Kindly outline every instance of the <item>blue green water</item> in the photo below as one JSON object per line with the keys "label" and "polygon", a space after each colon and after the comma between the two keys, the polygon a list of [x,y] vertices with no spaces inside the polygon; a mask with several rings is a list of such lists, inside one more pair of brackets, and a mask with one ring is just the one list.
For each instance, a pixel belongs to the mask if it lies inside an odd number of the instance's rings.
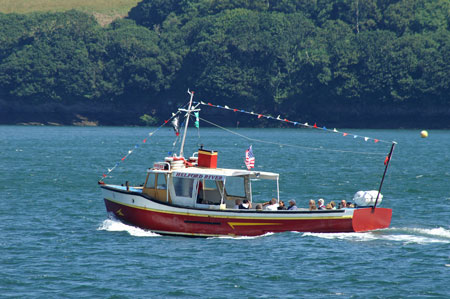
{"label": "blue green water", "polygon": [[[107,216],[97,180],[131,150],[131,154],[110,175],[105,182],[143,184],[146,169],[172,151],[173,131],[168,128],[163,129],[143,143],[152,128],[23,127],[1,126],[0,131],[0,297],[98,297],[129,298],[174,297],[232,298],[243,297],[263,298],[334,297],[426,297],[449,298],[450,291],[450,131],[430,131],[430,138],[420,139],[419,131],[399,130],[349,130],[359,136],[366,136],[398,142],[382,191],[384,197],[381,206],[394,209],[390,229],[373,232],[345,234],[283,233],[257,237],[197,239],[162,236],[123,224]],[[197,131],[191,130],[185,153],[192,153],[200,142],[208,149],[219,150],[219,167],[243,167],[244,151],[251,143],[256,157],[256,169],[280,173],[280,197],[285,200],[295,198],[299,206],[306,207],[308,200],[323,197],[325,201],[351,199],[355,191],[377,189],[384,169],[384,159],[389,149],[389,144],[312,130],[286,129],[238,129],[238,133],[255,139],[247,140],[217,129],[203,129],[198,140]],[[265,195],[261,192],[256,195],[262,200]]]}

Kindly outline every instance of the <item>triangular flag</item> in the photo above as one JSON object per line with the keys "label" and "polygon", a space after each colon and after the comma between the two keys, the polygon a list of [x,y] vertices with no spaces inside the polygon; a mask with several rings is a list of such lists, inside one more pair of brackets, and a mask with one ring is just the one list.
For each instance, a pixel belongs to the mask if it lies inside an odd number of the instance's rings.
{"label": "triangular flag", "polygon": [[378,139],[374,139],[375,144],[376,143],[380,141]]}
{"label": "triangular flag", "polygon": [[309,126],[308,122],[306,122],[305,121],[304,126]]}
{"label": "triangular flag", "polygon": [[227,109],[230,109],[227,105],[223,106]]}
{"label": "triangular flag", "polygon": [[233,109],[234,112],[237,112],[239,110],[237,109]]}
{"label": "triangular flag", "polygon": [[259,119],[264,115],[260,114],[258,115],[258,119]]}
{"label": "triangular flag", "polygon": [[143,143],[146,143],[147,139],[145,139],[144,138]]}
{"label": "triangular flag", "polygon": [[368,141],[369,138],[368,137],[364,137],[364,140],[367,141]]}
{"label": "triangular flag", "polygon": [[343,136],[347,136],[349,134],[347,133],[343,133]]}
{"label": "triangular flag", "polygon": [[317,128],[317,124],[315,123],[313,127],[316,128]]}
{"label": "triangular flag", "polygon": [[335,129],[332,131],[337,133],[339,131],[335,128],[333,128]]}

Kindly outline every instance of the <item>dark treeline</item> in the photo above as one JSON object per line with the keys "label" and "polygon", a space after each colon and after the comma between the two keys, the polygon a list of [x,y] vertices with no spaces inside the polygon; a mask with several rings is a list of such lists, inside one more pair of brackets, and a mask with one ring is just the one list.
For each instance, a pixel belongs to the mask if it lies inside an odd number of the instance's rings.
{"label": "dark treeline", "polygon": [[[188,100],[187,87],[197,91],[197,99],[264,113],[279,114],[291,119],[340,126],[365,127],[450,127],[450,35],[449,30],[450,4],[447,0],[192,0],[144,0],[131,10],[127,19],[116,20],[107,27],[101,27],[92,16],[75,10],[62,13],[0,14],[0,124],[36,121],[69,124],[75,121],[77,113],[106,125],[158,123],[178,106]],[[224,121],[235,122],[234,115],[215,114]]]}

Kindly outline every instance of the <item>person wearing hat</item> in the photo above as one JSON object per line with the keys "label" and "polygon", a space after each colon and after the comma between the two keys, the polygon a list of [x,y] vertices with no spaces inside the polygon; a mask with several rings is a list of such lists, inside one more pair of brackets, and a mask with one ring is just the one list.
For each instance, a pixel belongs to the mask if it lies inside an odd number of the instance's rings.
{"label": "person wearing hat", "polygon": [[327,208],[326,207],[324,204],[324,199],[320,198],[318,201],[318,208],[319,210],[323,210]]}
{"label": "person wearing hat", "polygon": [[289,205],[288,210],[298,210],[298,208],[297,208],[295,200],[291,199],[290,201],[289,199]]}

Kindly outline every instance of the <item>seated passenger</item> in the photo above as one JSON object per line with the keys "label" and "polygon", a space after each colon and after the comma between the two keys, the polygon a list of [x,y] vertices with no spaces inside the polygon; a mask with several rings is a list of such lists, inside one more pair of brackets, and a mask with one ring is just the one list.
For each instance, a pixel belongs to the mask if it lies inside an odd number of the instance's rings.
{"label": "seated passenger", "polygon": [[270,202],[263,204],[264,206],[265,204],[265,210],[274,211],[276,211],[279,205],[278,204],[276,199],[274,198],[272,198]]}
{"label": "seated passenger", "polygon": [[314,200],[311,199],[309,202],[309,209],[310,211],[317,210],[316,204]]}
{"label": "seated passenger", "polygon": [[291,199],[290,201],[289,199],[289,205],[288,210],[298,210],[298,208],[297,208],[295,200]]}
{"label": "seated passenger", "polygon": [[348,208],[355,208],[355,205],[353,203],[349,202],[348,202],[346,206]]}
{"label": "seated passenger", "polygon": [[320,198],[318,201],[318,209],[321,210],[327,209],[326,208],[326,207],[324,203],[324,199]]}
{"label": "seated passenger", "polygon": [[329,202],[326,206],[327,211],[328,210],[331,210],[332,208],[331,204]]}
{"label": "seated passenger", "polygon": [[278,210],[287,210],[287,209],[283,201],[279,201],[279,205],[277,209]]}
{"label": "seated passenger", "polygon": [[239,199],[237,199],[236,198],[235,203],[234,209],[239,209],[239,207],[242,203],[243,202]]}
{"label": "seated passenger", "polygon": [[256,206],[256,210],[260,211],[264,208],[262,208],[262,204],[257,204]]}
{"label": "seated passenger", "polygon": [[248,199],[244,199],[243,203],[239,205],[239,207],[237,208],[242,209],[250,209],[252,207],[251,204]]}
{"label": "seated passenger", "polygon": [[347,204],[345,200],[341,200],[341,203],[339,205],[339,209],[342,209],[347,207]]}
{"label": "seated passenger", "polygon": [[336,210],[336,206],[334,201],[331,201],[330,204],[333,210]]}

